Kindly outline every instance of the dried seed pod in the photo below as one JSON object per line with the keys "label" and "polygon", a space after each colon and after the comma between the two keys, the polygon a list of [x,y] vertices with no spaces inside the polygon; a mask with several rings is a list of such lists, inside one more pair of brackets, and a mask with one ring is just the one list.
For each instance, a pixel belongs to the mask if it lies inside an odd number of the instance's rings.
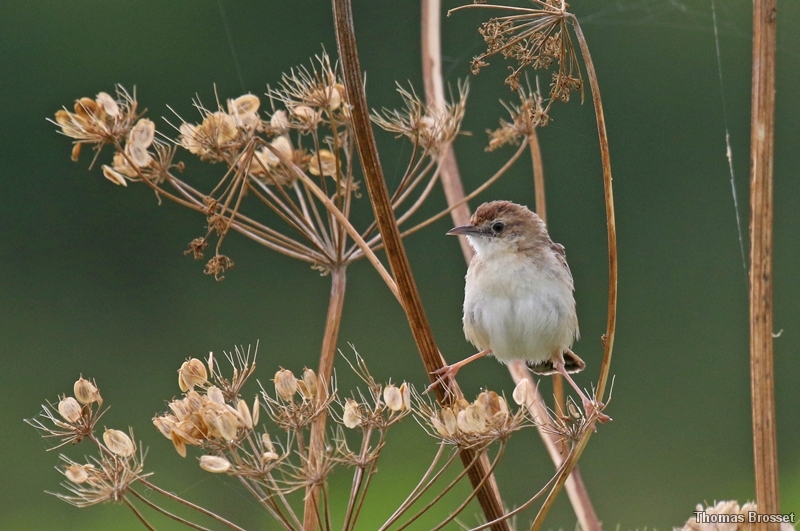
{"label": "dried seed pod", "polygon": [[348,398],[345,403],[343,417],[342,417],[344,425],[349,428],[352,429],[360,426],[362,418],[361,412],[358,404],[355,400]]}
{"label": "dried seed pod", "polygon": [[81,419],[82,413],[82,407],[74,397],[66,397],[59,401],[58,408],[59,414],[66,420],[71,423],[76,423]]}
{"label": "dried seed pod", "polygon": [[134,455],[136,449],[135,445],[129,436],[125,433],[119,430],[110,429],[106,429],[103,435],[103,441],[110,451],[121,457],[129,457]]}
{"label": "dried seed pod", "polygon": [[534,398],[533,390],[529,380],[526,378],[522,378],[517,384],[512,394],[512,397],[516,404],[521,405],[527,405],[533,402]]}
{"label": "dried seed pod", "polygon": [[96,95],[96,102],[104,111],[108,116],[116,118],[120,115],[119,107],[117,103],[114,98],[105,92],[101,92]]}
{"label": "dried seed pod", "polygon": [[211,473],[224,473],[231,469],[231,464],[225,457],[210,455],[202,455],[199,460],[200,467],[204,470]]}
{"label": "dried seed pod", "polygon": [[102,170],[104,177],[113,183],[122,186],[127,187],[127,181],[122,174],[118,172],[111,167],[107,165],[102,165]]}
{"label": "dried seed pod", "polygon": [[82,404],[90,404],[94,402],[102,402],[102,399],[96,386],[91,382],[81,377],[74,383],[74,389],[75,399]]}
{"label": "dried seed pod", "polygon": [[298,388],[297,380],[291,371],[286,369],[280,369],[275,375],[273,380],[277,394],[283,399],[287,401],[291,401]]}
{"label": "dried seed pod", "polygon": [[392,384],[388,384],[384,389],[383,396],[387,407],[394,412],[400,411],[404,409],[403,397],[399,388]]}
{"label": "dried seed pod", "polygon": [[207,383],[207,373],[205,365],[202,361],[196,358],[191,358],[183,363],[178,371],[179,375],[179,383],[180,389],[184,392],[191,390],[196,386],[200,386]]}

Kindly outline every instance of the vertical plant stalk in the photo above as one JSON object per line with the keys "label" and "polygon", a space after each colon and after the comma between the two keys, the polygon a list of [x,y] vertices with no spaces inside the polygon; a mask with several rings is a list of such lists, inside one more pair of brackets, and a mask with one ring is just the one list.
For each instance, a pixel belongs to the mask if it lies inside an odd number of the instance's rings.
{"label": "vertical plant stalk", "polygon": [[[533,175],[534,179],[535,203],[536,212],[543,221],[547,224],[546,204],[544,170],[540,146],[538,139],[538,128],[534,128],[532,133],[529,138],[529,149],[531,154]],[[556,411],[566,412],[563,384],[563,377],[559,374],[552,375],[553,391],[555,397]]]}
{"label": "vertical plant stalk", "polygon": [[[327,394],[331,379],[336,351],[337,338],[340,329],[346,285],[346,266],[341,266],[331,270],[331,290],[324,334],[322,343],[320,359],[317,375],[325,394]],[[312,425],[308,452],[308,466],[311,471],[316,470],[320,465],[320,460],[325,451],[325,432],[327,415],[319,415]],[[303,528],[307,531],[314,531],[317,527],[317,509],[319,502],[320,485],[312,485],[307,487],[304,505]],[[316,398],[323,401],[327,398],[321,395]]]}
{"label": "vertical plant stalk", "polygon": [[[351,112],[353,127],[365,180],[379,229],[385,244],[385,250],[414,339],[431,382],[435,381],[432,371],[443,367],[443,359],[436,346],[430,326],[423,308],[403,245],[386,186],[371,126],[358,56],[352,17],[352,8],[350,0],[332,0],[338,50],[342,68],[347,100],[352,107]],[[469,479],[474,488],[479,488],[478,499],[487,520],[494,520],[504,515],[503,504],[494,481],[483,481],[489,470],[480,459],[475,465],[469,468]],[[469,449],[460,452],[461,461],[467,466],[474,460],[475,453]],[[508,531],[508,524],[504,520],[491,527],[496,531]],[[446,398],[441,386],[436,386],[437,400],[444,402]],[[453,391],[458,392],[457,387],[453,385]]]}
{"label": "vertical plant stalk", "polygon": [[[587,43],[577,18],[569,14],[581,51],[590,85],[597,125],[604,185],[604,198],[606,210],[609,263],[609,283],[607,328],[602,337],[604,353],[595,396],[595,401],[602,402],[609,376],[616,326],[618,265],[615,215],[613,197],[613,183],[611,171],[609,146],[606,126],[597,76]],[[558,494],[572,471],[591,437],[593,430],[586,430],[573,447],[565,461],[562,472],[542,506],[530,529],[532,531],[539,531]]]}
{"label": "vertical plant stalk", "polygon": [[[773,178],[775,86],[776,0],[753,0],[753,44],[751,142],[751,213],[750,234],[751,246],[750,269],[750,357],[756,500],[759,514],[779,513],[779,501],[774,393],[773,326],[772,312]],[[779,529],[779,524],[756,524],[761,529]]]}

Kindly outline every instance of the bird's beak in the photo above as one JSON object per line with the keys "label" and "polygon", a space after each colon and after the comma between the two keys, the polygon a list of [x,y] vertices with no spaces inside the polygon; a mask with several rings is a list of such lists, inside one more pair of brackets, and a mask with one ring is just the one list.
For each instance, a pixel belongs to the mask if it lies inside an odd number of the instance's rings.
{"label": "bird's beak", "polygon": [[446,235],[472,235],[481,234],[480,229],[473,225],[469,224],[467,225],[459,226],[452,229],[447,232]]}

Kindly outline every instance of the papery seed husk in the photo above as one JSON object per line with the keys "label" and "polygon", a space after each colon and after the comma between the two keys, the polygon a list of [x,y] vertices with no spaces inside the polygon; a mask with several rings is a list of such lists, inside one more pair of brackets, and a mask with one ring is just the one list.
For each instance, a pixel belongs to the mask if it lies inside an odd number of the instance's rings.
{"label": "papery seed husk", "polygon": [[80,484],[86,482],[89,478],[87,470],[84,466],[75,464],[70,464],[66,469],[64,473],[66,478],[73,483]]}
{"label": "papery seed husk", "polygon": [[466,410],[460,410],[457,415],[457,425],[459,429],[462,433],[469,434],[474,432],[473,427],[469,423]]}
{"label": "papery seed husk", "polygon": [[409,410],[411,406],[410,404],[411,394],[410,386],[405,382],[400,386],[400,393],[402,398],[403,410]]}
{"label": "papery seed husk", "polygon": [[172,427],[177,423],[177,418],[171,415],[166,415],[153,418],[153,423],[162,435],[163,435],[167,438],[171,438]]}
{"label": "papery seed husk", "polygon": [[470,405],[464,412],[468,423],[474,433],[483,433],[486,429],[486,421],[483,409],[477,405]]}
{"label": "papery seed husk", "polygon": [[252,114],[257,113],[260,105],[260,101],[258,97],[252,94],[245,94],[233,100],[228,100],[228,109],[230,114],[237,115]]}
{"label": "papery seed husk", "polygon": [[275,375],[273,380],[277,394],[286,401],[291,401],[292,398],[297,391],[297,380],[291,371],[284,369],[280,369]]}
{"label": "papery seed husk", "polygon": [[308,396],[308,398],[312,398],[316,396],[318,392],[318,381],[316,373],[311,369],[305,368],[303,372],[303,381],[306,385]]}
{"label": "papery seed husk", "polygon": [[347,398],[342,419],[345,426],[351,429],[358,427],[361,422],[361,415],[358,404],[355,400]]}
{"label": "papery seed husk", "polygon": [[258,425],[260,410],[260,401],[257,395],[254,400],[252,412],[252,421],[254,427]]}
{"label": "papery seed husk", "polygon": [[282,131],[286,130],[289,124],[287,114],[285,110],[279,110],[274,113],[270,119],[270,125],[275,129]]}
{"label": "papery seed husk", "polygon": [[447,429],[442,421],[438,417],[438,416],[434,414],[429,419],[432,425],[436,430],[440,436],[445,437],[449,436]]}
{"label": "papery seed husk", "polygon": [[76,423],[81,419],[82,413],[82,407],[74,397],[66,397],[59,401],[58,408],[59,414],[67,421],[71,423]]}
{"label": "papery seed husk", "polygon": [[144,168],[148,166],[152,159],[146,147],[139,144],[127,143],[125,149],[125,151],[129,158],[131,163],[140,168]]}
{"label": "papery seed husk", "polygon": [[522,378],[517,384],[512,394],[512,397],[515,403],[519,405],[527,405],[532,399],[532,392],[530,382],[527,378]]}
{"label": "papery seed husk", "polygon": [[207,389],[206,394],[209,400],[217,404],[224,405],[225,401],[223,392],[216,386],[212,386]]}
{"label": "papery seed husk", "polygon": [[[144,118],[139,120],[131,130],[128,137],[128,143],[139,146],[144,149],[147,149],[153,142],[156,128],[154,122],[148,119]],[[142,165],[137,163],[137,165],[142,166]]]}
{"label": "papery seed husk", "polygon": [[384,389],[383,395],[385,404],[391,411],[395,412],[400,411],[403,407],[403,398],[399,389],[395,386],[389,383]]}
{"label": "papery seed husk", "polygon": [[253,429],[253,419],[251,415],[250,410],[246,402],[240,399],[237,404],[237,411],[240,419],[243,425],[248,429]]}
{"label": "papery seed husk", "polygon": [[119,116],[120,112],[119,107],[117,103],[112,96],[105,92],[101,92],[96,95],[96,103],[103,108],[105,112],[108,116],[115,117]]}
{"label": "papery seed husk", "polygon": [[264,432],[261,437],[262,444],[265,450],[269,452],[274,452],[275,450],[274,446],[267,432]]}
{"label": "papery seed husk", "polygon": [[106,429],[103,435],[103,441],[110,451],[119,456],[124,457],[129,457],[134,455],[136,449],[135,445],[131,439],[126,433],[119,430],[111,429]]}
{"label": "papery seed husk", "polygon": [[81,377],[75,382],[73,390],[76,400],[82,404],[88,404],[99,401],[100,396],[95,384]]}
{"label": "papery seed husk", "polygon": [[102,165],[102,170],[104,177],[113,183],[122,186],[127,187],[127,181],[123,175],[115,170],[111,167],[107,165]]}
{"label": "papery seed husk", "polygon": [[231,464],[225,457],[210,455],[205,455],[200,457],[199,462],[201,468],[206,471],[212,473],[224,473],[231,469]]}

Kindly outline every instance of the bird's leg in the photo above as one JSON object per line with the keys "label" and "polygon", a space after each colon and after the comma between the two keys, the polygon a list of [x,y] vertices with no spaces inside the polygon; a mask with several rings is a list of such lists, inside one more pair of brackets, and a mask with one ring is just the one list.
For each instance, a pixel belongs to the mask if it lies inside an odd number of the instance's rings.
{"label": "bird's leg", "polygon": [[[589,399],[580,387],[576,383],[565,369],[563,362],[558,361],[554,363],[556,369],[566,380],[580,396],[587,418],[591,417],[594,413],[598,422],[604,423],[612,419],[607,415],[601,412],[603,404]],[[595,425],[592,421],[592,427]]]}
{"label": "bird's leg", "polygon": [[427,388],[423,394],[428,392],[436,386],[443,383],[446,378],[454,378],[460,368],[469,363],[491,353],[490,348],[477,353],[451,365],[445,365],[439,369],[433,371],[429,374],[437,375],[437,379]]}

